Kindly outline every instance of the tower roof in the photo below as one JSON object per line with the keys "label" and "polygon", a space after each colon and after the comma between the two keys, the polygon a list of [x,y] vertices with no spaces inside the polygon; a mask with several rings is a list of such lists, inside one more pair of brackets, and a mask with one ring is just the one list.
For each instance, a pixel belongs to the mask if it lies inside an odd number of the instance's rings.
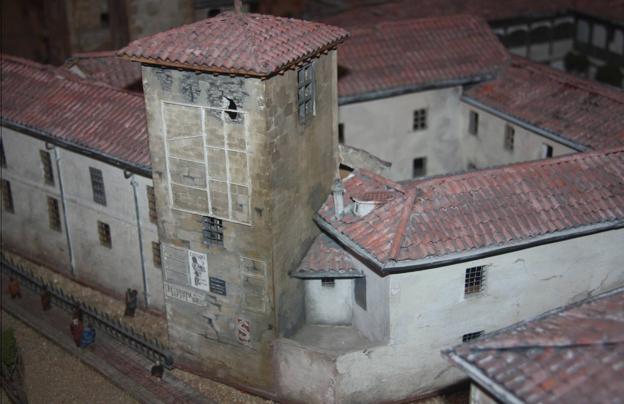
{"label": "tower roof", "polygon": [[278,73],[320,52],[331,49],[347,38],[349,34],[343,29],[319,23],[257,14],[227,12],[211,18],[136,40],[118,52],[119,56],[139,62],[213,72],[264,77]]}

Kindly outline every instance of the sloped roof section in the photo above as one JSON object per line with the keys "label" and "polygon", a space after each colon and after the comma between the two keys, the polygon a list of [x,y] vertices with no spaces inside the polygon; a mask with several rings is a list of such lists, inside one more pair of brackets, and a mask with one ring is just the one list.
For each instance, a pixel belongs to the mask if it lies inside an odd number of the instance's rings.
{"label": "sloped roof section", "polygon": [[624,145],[624,91],[592,81],[581,79],[558,70],[529,61],[520,57],[513,57],[513,62],[502,70],[495,80],[477,85],[465,92],[463,99],[469,103],[475,101],[498,112],[549,132],[572,142],[582,148],[601,149]]}
{"label": "sloped roof section", "polygon": [[342,102],[351,97],[373,92],[388,91],[416,90],[425,87],[432,87],[452,84],[457,85],[492,77],[498,70],[508,62],[508,53],[484,21],[472,16],[461,15],[457,16],[407,20],[381,23],[371,28],[361,28],[352,30],[352,38],[342,46],[338,55],[339,73],[338,92]]}
{"label": "sloped roof section", "polygon": [[73,55],[63,66],[73,72],[77,69],[76,73],[81,77],[91,80],[99,81],[108,84],[113,87],[125,89],[135,85],[141,81],[141,67],[139,63],[134,62],[117,57],[115,51],[103,51],[99,52],[82,53]]}
{"label": "sloped roof section", "polygon": [[41,65],[36,63],[2,54],[1,63],[2,80],[0,82],[0,91],[2,95],[1,116],[3,124],[17,126],[24,129],[77,148],[84,152],[92,153],[116,162],[138,168],[147,174],[150,168],[147,127],[144,100],[142,96],[102,84],[81,79],[64,69]]}
{"label": "sloped roof section", "polygon": [[545,402],[568,403],[590,402],[595,403],[617,403],[624,397],[624,318],[624,289],[620,288],[592,299],[550,312],[535,319],[517,324],[479,339],[444,352],[445,356],[482,385],[490,386],[489,392],[504,402],[510,402],[509,398],[525,403],[541,403]]}
{"label": "sloped roof section", "polygon": [[315,240],[303,259],[299,266],[291,275],[298,278],[340,277],[345,278],[361,277],[364,275],[357,268],[353,258],[333,240],[325,234],[320,234]]}
{"label": "sloped roof section", "polygon": [[288,68],[323,51],[334,48],[348,37],[348,33],[343,29],[319,23],[287,18],[247,13],[226,12],[204,20],[133,41],[125,48],[119,51],[118,55],[135,61],[177,67],[221,73],[256,76],[270,76]]}
{"label": "sloped roof section", "polygon": [[593,226],[611,228],[624,226],[624,147],[605,151],[574,154],[559,158],[518,164],[461,174],[414,180],[393,185],[390,181],[361,170],[343,180],[345,190],[345,204],[352,195],[379,191],[394,192],[394,197],[361,218],[347,212],[341,219],[334,218],[333,197],[329,197],[318,213],[317,220],[322,228],[346,246],[370,261],[382,272],[392,272],[402,265],[407,268],[421,264],[440,262],[460,256],[466,257],[509,247],[519,248],[537,240],[571,237]]}

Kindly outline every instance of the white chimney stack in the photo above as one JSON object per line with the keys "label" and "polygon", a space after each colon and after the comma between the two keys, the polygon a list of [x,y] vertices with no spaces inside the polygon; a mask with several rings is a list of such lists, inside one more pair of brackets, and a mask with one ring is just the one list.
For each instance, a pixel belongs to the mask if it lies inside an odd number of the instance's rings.
{"label": "white chimney stack", "polygon": [[343,215],[344,209],[344,193],[345,189],[340,179],[336,178],[334,182],[332,189],[333,199],[334,201],[335,217],[339,218]]}

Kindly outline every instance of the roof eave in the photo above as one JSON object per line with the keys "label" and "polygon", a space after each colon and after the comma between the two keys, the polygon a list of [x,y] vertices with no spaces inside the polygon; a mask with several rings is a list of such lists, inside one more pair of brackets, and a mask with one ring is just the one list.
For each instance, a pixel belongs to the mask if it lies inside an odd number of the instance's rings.
{"label": "roof eave", "polygon": [[361,272],[356,270],[356,271],[341,272],[337,271],[297,271],[290,273],[290,276],[295,278],[302,279],[312,279],[333,278],[346,279],[361,278],[365,275]]}

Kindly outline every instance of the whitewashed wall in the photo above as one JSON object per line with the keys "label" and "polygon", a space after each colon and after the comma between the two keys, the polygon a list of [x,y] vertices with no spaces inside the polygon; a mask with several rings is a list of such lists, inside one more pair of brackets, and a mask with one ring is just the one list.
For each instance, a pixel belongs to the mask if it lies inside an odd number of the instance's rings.
{"label": "whitewashed wall", "polygon": [[[59,154],[71,244],[73,252],[75,277],[115,294],[122,295],[128,287],[136,289],[143,295],[143,286],[133,190],[129,178],[125,178],[122,169],[65,149],[57,148]],[[4,243],[10,248],[69,275],[69,256],[59,189],[59,177],[54,160],[55,150],[49,150],[52,158],[55,182],[53,187],[45,185],[39,151],[45,149],[45,143],[32,137],[3,127],[2,134],[8,169],[3,169],[2,177],[10,180],[15,208],[15,214],[3,212],[2,234]],[[135,175],[143,241],[145,269],[147,274],[148,294],[150,306],[159,309],[163,308],[162,269],[154,267],[151,242],[159,240],[156,225],[150,222],[146,186],[152,184],[151,179]],[[89,168],[94,167],[102,171],[105,186],[106,206],[94,203]],[[47,201],[46,195],[54,196],[59,200],[62,228],[61,232],[49,229]],[[108,248],[100,244],[97,224],[98,220],[110,225],[112,248]]]}
{"label": "whitewashed wall", "polygon": [[335,279],[335,283],[333,287],[323,286],[321,279],[310,279],[304,281],[305,287],[305,309],[306,323],[311,324],[340,325],[351,325],[352,321],[353,291],[353,279]]}
{"label": "whitewashed wall", "polygon": [[[427,156],[427,175],[431,175],[452,172],[462,168],[460,161],[459,123],[456,118],[461,94],[461,87],[450,88],[418,92],[397,96],[339,106],[339,122],[344,125],[345,144],[365,150],[382,159],[391,162],[390,179],[401,180],[412,178],[413,159]],[[428,129],[413,131],[413,117],[414,111],[423,108],[428,108]]]}

